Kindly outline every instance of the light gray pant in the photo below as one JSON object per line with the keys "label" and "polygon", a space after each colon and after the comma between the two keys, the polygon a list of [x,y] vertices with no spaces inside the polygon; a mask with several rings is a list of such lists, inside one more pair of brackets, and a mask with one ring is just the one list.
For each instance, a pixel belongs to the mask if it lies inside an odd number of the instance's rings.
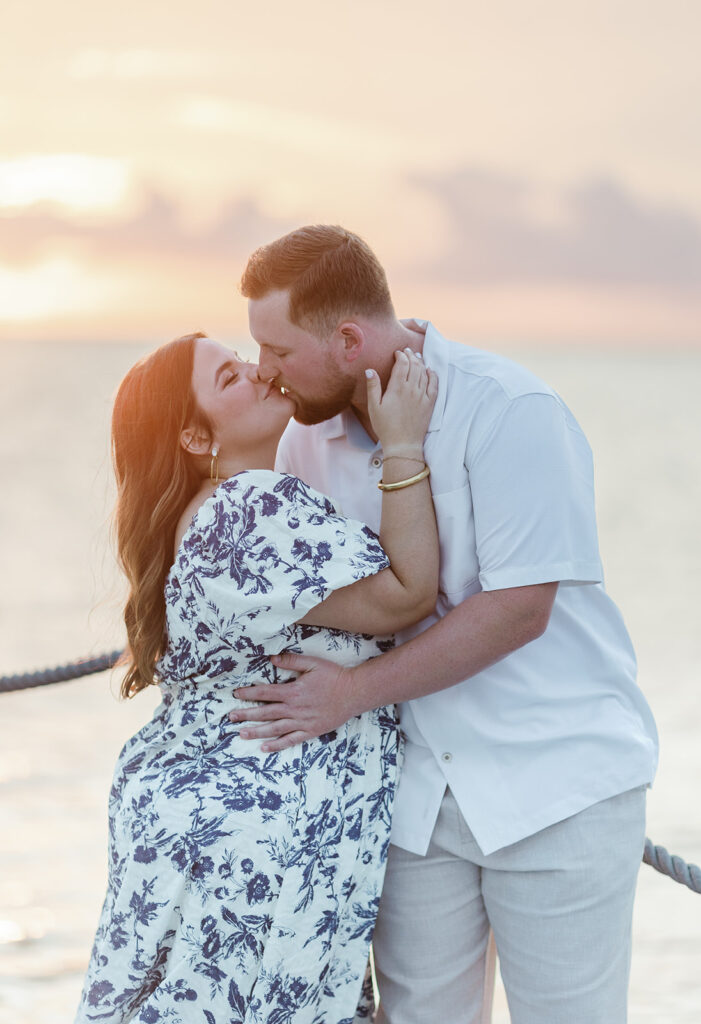
{"label": "light gray pant", "polygon": [[493,930],[513,1024],[624,1024],[626,1017],[633,901],[645,836],[645,790],[644,786],[601,802],[526,839],[487,856],[482,855],[449,789],[446,793],[426,857],[420,857],[391,845],[373,944],[380,1001],[376,1024],[477,1024],[481,1021],[490,924]]}

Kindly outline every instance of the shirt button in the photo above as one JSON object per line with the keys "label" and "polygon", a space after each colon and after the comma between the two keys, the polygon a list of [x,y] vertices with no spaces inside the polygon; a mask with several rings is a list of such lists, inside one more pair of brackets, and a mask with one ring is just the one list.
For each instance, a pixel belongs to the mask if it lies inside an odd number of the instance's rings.
{"label": "shirt button", "polygon": [[442,762],[443,761],[447,763],[452,761],[452,753],[448,752],[444,752],[441,755]]}
{"label": "shirt button", "polygon": [[378,468],[382,465],[382,460],[380,457],[376,456],[372,459],[371,463],[373,467]]}

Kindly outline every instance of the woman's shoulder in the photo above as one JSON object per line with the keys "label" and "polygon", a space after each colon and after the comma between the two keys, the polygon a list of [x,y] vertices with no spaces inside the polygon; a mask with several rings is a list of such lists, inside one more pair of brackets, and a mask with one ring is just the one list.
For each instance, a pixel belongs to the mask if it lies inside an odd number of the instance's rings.
{"label": "woman's shoulder", "polygon": [[220,543],[227,537],[234,543],[243,531],[247,535],[251,530],[264,526],[267,531],[295,532],[301,527],[321,526],[337,518],[336,508],[328,497],[316,491],[295,475],[264,469],[243,470],[224,480],[207,497],[194,500],[183,515],[179,529],[178,554],[198,552],[207,556],[221,556]]}
{"label": "woman's shoulder", "polygon": [[204,494],[198,493],[184,509],[176,531],[176,563],[184,551],[191,553],[204,547],[209,547],[212,533],[220,535],[227,525],[244,517],[251,525],[254,520],[279,518],[289,525],[291,514],[296,513],[304,520],[327,518],[336,514],[336,509],[328,497],[315,490],[294,475],[266,469],[253,469],[242,471],[222,481],[214,490]]}
{"label": "woman's shoulder", "polygon": [[336,514],[336,509],[329,497],[317,491],[299,478],[289,473],[283,473],[267,469],[253,469],[243,471],[227,479],[214,494],[220,493],[230,502],[237,505],[241,500],[264,502],[265,496],[273,499],[272,504],[277,506],[276,511],[292,505],[297,505],[320,511],[327,515]]}

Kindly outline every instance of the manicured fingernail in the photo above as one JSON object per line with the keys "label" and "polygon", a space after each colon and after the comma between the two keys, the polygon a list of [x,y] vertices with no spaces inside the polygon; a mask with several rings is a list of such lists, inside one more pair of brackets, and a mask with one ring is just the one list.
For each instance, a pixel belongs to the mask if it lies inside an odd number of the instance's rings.
{"label": "manicured fingernail", "polygon": [[245,739],[249,738],[250,734],[249,730],[245,729],[241,729],[239,733],[239,736]]}
{"label": "manicured fingernail", "polygon": [[366,378],[371,379],[374,377],[374,371],[370,369],[365,369],[365,374]]}

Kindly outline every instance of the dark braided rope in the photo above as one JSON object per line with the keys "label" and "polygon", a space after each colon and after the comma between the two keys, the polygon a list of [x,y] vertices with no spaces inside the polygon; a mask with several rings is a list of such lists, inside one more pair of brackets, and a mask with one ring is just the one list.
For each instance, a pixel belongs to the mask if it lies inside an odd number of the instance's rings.
{"label": "dark braided rope", "polygon": [[[116,664],[123,652],[119,649],[90,659],[83,659],[60,666],[30,673],[18,674],[0,677],[0,693],[16,691],[70,680],[101,672],[111,668]],[[670,854],[664,846],[655,846],[650,839],[646,838],[642,861],[696,893],[701,893],[701,868],[693,864],[687,864],[682,858]]]}
{"label": "dark braided rope", "polygon": [[120,649],[91,658],[82,659],[60,666],[33,672],[0,677],[0,693],[16,691],[71,680],[110,669],[115,665],[122,653]]}
{"label": "dark braided rope", "polygon": [[643,857],[643,862],[649,865],[659,872],[686,886],[696,893],[701,893],[701,868],[693,864],[688,864],[681,858],[675,855],[670,855],[665,847],[653,845],[648,837],[645,842]]}

